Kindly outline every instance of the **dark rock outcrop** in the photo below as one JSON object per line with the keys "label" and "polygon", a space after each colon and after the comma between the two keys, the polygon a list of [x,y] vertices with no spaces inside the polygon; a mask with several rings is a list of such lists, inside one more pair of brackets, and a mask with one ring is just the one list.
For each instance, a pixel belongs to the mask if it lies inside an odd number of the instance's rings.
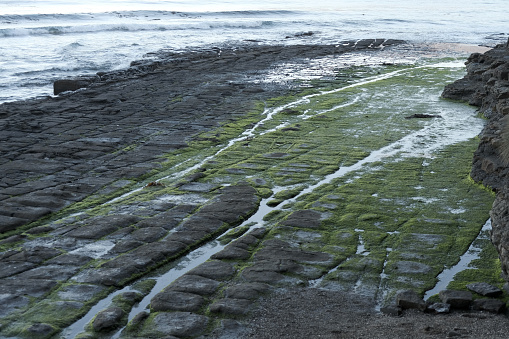
{"label": "dark rock outcrop", "polygon": [[447,98],[466,101],[473,105],[478,106],[485,117],[489,119],[480,135],[481,139],[479,146],[474,154],[471,173],[471,177],[477,182],[481,182],[495,191],[497,195],[491,211],[492,229],[491,240],[498,250],[504,275],[509,279],[509,151],[509,121],[506,117],[509,113],[509,49],[507,45],[499,45],[483,54],[475,53],[471,55],[466,63],[468,72],[465,77],[447,86],[442,95]]}
{"label": "dark rock outcrop", "polygon": [[61,79],[54,82],[54,94],[57,95],[63,92],[70,91],[75,91],[81,88],[87,87],[94,82],[100,80],[99,76],[81,76],[65,79]]}

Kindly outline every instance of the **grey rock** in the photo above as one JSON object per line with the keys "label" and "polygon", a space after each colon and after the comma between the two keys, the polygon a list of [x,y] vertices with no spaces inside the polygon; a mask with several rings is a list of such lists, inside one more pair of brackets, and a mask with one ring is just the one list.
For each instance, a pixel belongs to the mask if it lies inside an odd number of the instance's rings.
{"label": "grey rock", "polygon": [[0,278],[3,278],[18,274],[29,270],[35,267],[36,267],[36,265],[32,263],[26,262],[21,262],[16,261],[12,262],[0,262]]}
{"label": "grey rock", "polygon": [[269,292],[270,286],[266,284],[258,283],[240,283],[242,284],[237,284],[227,288],[224,293],[227,298],[236,299],[244,299],[253,300],[259,298],[263,294]]}
{"label": "grey rock", "polygon": [[9,261],[20,261],[36,263],[41,263],[58,255],[62,252],[54,248],[42,247],[36,247],[34,248],[30,248],[22,251],[8,258]]}
{"label": "grey rock", "polygon": [[11,244],[23,241],[27,237],[24,235],[14,235],[9,237],[8,237],[0,241],[0,245],[7,244]]}
{"label": "grey rock", "polygon": [[492,285],[484,282],[480,282],[482,283],[476,283],[468,284],[466,287],[471,291],[479,294],[484,296],[493,297],[497,297],[503,294],[503,291],[495,286]]}
{"label": "grey rock", "polygon": [[146,319],[149,317],[149,312],[143,311],[134,316],[130,323],[132,326],[136,326],[140,324]]}
{"label": "grey rock", "polygon": [[105,287],[96,285],[75,284],[77,285],[69,285],[61,289],[58,293],[58,297],[64,300],[71,300],[82,301],[84,302],[93,299],[97,295],[104,291]]}
{"label": "grey rock", "polygon": [[215,254],[211,257],[212,259],[227,260],[245,260],[250,258],[252,254],[251,253],[251,252],[245,249],[235,246],[235,244],[230,244],[227,246],[221,251]]}
{"label": "grey rock", "polygon": [[167,232],[164,228],[156,227],[147,227],[134,231],[131,235],[132,239],[136,241],[147,242],[153,242],[158,240],[164,236]]}
{"label": "grey rock", "polygon": [[391,305],[383,307],[380,310],[381,313],[390,316],[401,316],[402,314],[402,308],[398,306],[394,305]]}
{"label": "grey rock", "polygon": [[210,234],[204,231],[184,230],[179,230],[178,232],[172,233],[165,239],[169,240],[182,243],[186,245],[191,245],[209,237],[210,237]]}
{"label": "grey rock", "polygon": [[[203,232],[208,234],[212,234],[216,232],[223,226],[224,222],[221,220],[214,217],[209,216],[205,216],[198,213],[193,215],[189,218],[184,221],[179,227],[179,229],[184,231]],[[171,235],[169,239],[172,239]]]}
{"label": "grey rock", "polygon": [[155,315],[150,328],[143,329],[140,334],[143,337],[154,337],[161,336],[161,334],[179,337],[195,337],[203,333],[208,326],[209,320],[206,316],[199,315],[187,312],[174,312],[168,313],[162,312]]}
{"label": "grey rock", "polygon": [[185,311],[192,312],[197,311],[201,308],[205,301],[202,296],[190,293],[174,291],[167,289],[157,294],[157,295],[152,298],[150,305],[151,309],[156,312],[161,311]]}
{"label": "grey rock", "polygon": [[67,234],[68,236],[76,238],[89,239],[99,239],[111,233],[112,233],[118,229],[118,227],[113,225],[108,225],[96,224],[94,225],[89,225],[80,227],[72,231]]}
{"label": "grey rock", "polygon": [[49,279],[61,281],[65,281],[71,277],[80,270],[80,267],[65,265],[47,265],[43,266],[40,266],[24,272],[17,275],[17,279]]}
{"label": "grey rock", "polygon": [[301,266],[290,260],[276,260],[274,261],[261,261],[255,262],[255,264],[243,270],[241,274],[241,278],[248,282],[266,283],[272,285],[283,283],[294,285],[301,284],[302,280],[293,276],[288,276],[282,273],[296,273],[301,270]]}
{"label": "grey rock", "polygon": [[502,313],[506,308],[506,303],[501,300],[493,299],[477,299],[472,302],[472,307],[474,310],[478,310],[487,311],[493,313]]}
{"label": "grey rock", "polygon": [[200,276],[194,275],[188,273],[182,276],[173,282],[168,288],[175,291],[185,292],[197,294],[204,296],[208,296],[213,294],[218,288],[220,284],[218,281]]}
{"label": "grey rock", "polygon": [[45,262],[49,265],[66,265],[81,266],[89,262],[92,258],[86,255],[75,254],[69,253],[67,253],[53,258]]}
{"label": "grey rock", "polygon": [[250,231],[248,234],[253,236],[259,239],[263,239],[263,238],[269,231],[269,229],[264,227],[258,227],[260,228],[256,228]]}
{"label": "grey rock", "polygon": [[143,242],[135,240],[124,240],[119,242],[109,251],[112,253],[123,253],[128,252],[144,244]]}
{"label": "grey rock", "polygon": [[446,303],[451,305],[451,308],[462,309],[468,309],[472,302],[472,294],[467,291],[448,290],[444,290],[439,292],[439,296],[442,302]]}
{"label": "grey rock", "polygon": [[95,318],[92,325],[95,331],[99,332],[104,331],[110,331],[120,326],[122,317],[124,316],[124,312],[121,308],[117,307],[111,307],[99,312]]}
{"label": "grey rock", "polygon": [[135,303],[140,301],[143,299],[143,295],[140,293],[134,292],[130,291],[132,292],[124,292],[120,294],[119,295],[119,296],[122,300],[123,301],[130,305],[134,305]]}
{"label": "grey rock", "polygon": [[246,315],[249,311],[252,304],[251,300],[243,299],[233,299],[227,298],[218,300],[211,304],[209,309],[213,313],[219,313],[224,315],[237,316],[241,316]]}
{"label": "grey rock", "polygon": [[13,230],[22,225],[23,225],[29,221],[26,219],[15,217],[3,215],[0,215],[0,233],[4,233]]}
{"label": "grey rock", "polygon": [[0,307],[0,316],[3,317],[17,311],[17,309],[28,305],[30,299],[24,296],[12,294],[6,294],[2,293],[0,296],[0,304],[3,307]]}
{"label": "grey rock", "polygon": [[213,261],[208,261],[200,265],[187,273],[189,274],[198,275],[207,278],[217,280],[223,280],[231,277],[235,272],[234,266],[230,263],[222,261],[212,260]]}
{"label": "grey rock", "polygon": [[39,337],[47,337],[53,333],[57,330],[50,325],[45,323],[38,323],[31,325],[26,331],[32,335]]}
{"label": "grey rock", "polygon": [[35,235],[49,232],[53,230],[53,228],[49,226],[39,226],[30,229],[26,231],[26,233]]}
{"label": "grey rock", "polygon": [[0,289],[3,293],[17,295],[25,295],[35,297],[40,297],[50,292],[57,284],[57,282],[53,280],[39,279],[2,279],[0,282]]}
{"label": "grey rock", "polygon": [[70,91],[75,91],[81,88],[87,87],[94,82],[101,79],[97,76],[82,76],[73,78],[56,80],[53,85],[54,89],[54,95],[57,95],[63,92]]}
{"label": "grey rock", "polygon": [[121,267],[109,268],[103,267],[96,269],[86,269],[82,271],[71,279],[80,283],[101,284],[107,286],[115,286],[119,287],[122,286],[122,283],[131,278],[136,274],[137,274],[141,271],[132,266]]}
{"label": "grey rock", "polygon": [[450,312],[451,305],[446,303],[433,303],[429,305],[427,305],[426,310],[428,313],[437,314],[446,314]]}
{"label": "grey rock", "polygon": [[404,309],[416,309],[422,311],[426,310],[426,304],[422,298],[413,290],[404,290],[406,291],[399,292],[396,296],[396,305]]}
{"label": "grey rock", "polygon": [[292,260],[300,263],[311,264],[331,265],[334,259],[333,256],[327,253],[306,251],[293,247],[287,242],[279,240],[268,240],[263,243],[264,247],[255,254],[255,258],[261,260],[270,259],[272,258]]}

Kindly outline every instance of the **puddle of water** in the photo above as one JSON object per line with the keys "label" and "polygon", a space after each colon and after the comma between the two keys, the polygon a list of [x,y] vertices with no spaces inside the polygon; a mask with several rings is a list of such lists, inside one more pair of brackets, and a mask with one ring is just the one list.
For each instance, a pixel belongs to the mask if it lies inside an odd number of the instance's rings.
{"label": "puddle of water", "polygon": [[459,262],[455,265],[447,269],[445,269],[437,276],[438,282],[433,289],[427,291],[424,296],[424,300],[426,300],[433,295],[437,294],[441,291],[446,289],[448,285],[453,279],[456,274],[468,268],[470,263],[474,260],[479,259],[482,249],[475,246],[474,243],[476,239],[489,239],[485,234],[491,230],[491,219],[488,219],[482,228],[477,237],[471,244],[467,251],[461,256]]}

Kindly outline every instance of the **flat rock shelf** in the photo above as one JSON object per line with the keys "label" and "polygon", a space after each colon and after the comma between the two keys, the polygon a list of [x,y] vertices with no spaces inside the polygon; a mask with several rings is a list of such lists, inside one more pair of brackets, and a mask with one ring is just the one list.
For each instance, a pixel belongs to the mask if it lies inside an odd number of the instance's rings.
{"label": "flat rock shelf", "polygon": [[[466,319],[454,314],[449,323],[428,323],[428,330],[415,327],[429,315],[408,313],[415,326],[410,329],[400,324],[406,321],[381,315],[377,310],[393,303],[399,291],[409,290],[421,297],[436,286],[443,271],[455,266],[474,247],[468,266],[460,270],[443,286],[465,291],[475,283],[488,284],[502,291],[494,298],[506,302],[498,257],[483,228],[495,195],[469,177],[471,161],[484,122],[470,106],[439,98],[445,85],[463,76],[465,56],[383,38],[341,42],[333,46],[244,46],[177,53],[160,52],[158,61],[136,61],[126,70],[94,76],[81,86],[80,78],[59,83],[59,96],[0,104],[0,202],[0,337],[26,338],[270,338],[349,337],[384,338],[392,326],[403,326],[400,336],[483,335],[508,324],[505,316],[488,313],[461,311],[478,319],[479,332],[463,328]],[[72,93],[60,87],[71,83]],[[439,301],[435,293],[429,301]]]}

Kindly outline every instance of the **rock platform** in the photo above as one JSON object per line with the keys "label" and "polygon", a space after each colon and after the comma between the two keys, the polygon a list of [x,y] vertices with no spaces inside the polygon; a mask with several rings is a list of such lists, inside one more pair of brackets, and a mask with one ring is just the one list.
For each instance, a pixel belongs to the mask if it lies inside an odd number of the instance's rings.
{"label": "rock platform", "polygon": [[[177,53],[160,52],[158,61],[136,61],[126,70],[99,74],[81,85],[71,81],[57,82],[59,96],[0,104],[0,247],[0,297],[1,335],[51,337],[86,313],[90,306],[87,302],[100,299],[109,292],[179,257],[245,219],[257,209],[260,198],[251,186],[243,184],[220,189],[216,186],[193,182],[199,175],[184,178],[177,183],[183,193],[210,193],[213,199],[206,207],[186,202],[136,203],[121,210],[98,216],[82,215],[83,210],[99,206],[131,190],[162,168],[168,152],[190,148],[197,135],[244,116],[259,102],[272,97],[291,93],[299,85],[283,81],[260,81],[279,63],[353,52],[375,51],[401,42],[382,39],[370,39],[329,46],[257,46],[220,50],[216,49]],[[159,313],[149,328],[144,327],[140,335],[151,336],[158,331],[178,336],[196,336],[210,327],[208,318],[190,313],[204,307],[223,280],[235,273],[231,260],[241,260],[250,256],[249,249],[263,238],[264,230],[255,230],[215,255],[216,259],[195,269],[152,300],[153,310],[176,313]],[[285,279],[281,272],[300,272],[301,267],[288,259],[295,255],[305,261],[329,261],[329,257],[319,253],[285,252],[281,263],[270,261],[282,244],[274,243],[261,256],[256,265],[244,272],[246,283],[229,289],[225,295],[210,306],[211,312],[230,315],[245,314],[250,308],[251,300],[269,289],[269,284]],[[126,305],[134,302],[121,301],[107,309],[93,324],[95,332],[110,331],[126,321]],[[168,331],[168,315],[182,325]],[[14,321],[8,319],[23,309],[25,316]]]}
{"label": "rock platform", "polygon": [[[339,147],[303,143],[291,134],[331,127],[339,120],[323,113],[312,120],[280,128],[283,135],[247,161],[239,161],[254,141],[247,135],[238,140],[242,148],[232,148],[222,159],[217,151],[244,130],[260,122],[260,116],[239,127],[262,102],[267,106],[274,97],[288,98],[313,85],[281,74],[281,65],[295,65],[324,57],[376,53],[404,42],[384,39],[368,39],[327,46],[247,46],[176,53],[159,52],[157,60],[134,61],[129,69],[57,83],[58,96],[0,105],[0,172],[0,337],[33,338],[238,338],[251,333],[245,331],[252,313],[261,311],[257,303],[285,291],[317,300],[322,315],[338,308],[336,295],[354,287],[368,296],[347,298],[351,315],[363,319],[363,313],[373,311],[372,301],[384,275],[395,275],[402,279],[387,283],[393,291],[401,286],[430,284],[425,275],[443,268],[442,264],[433,262],[437,255],[452,260],[459,255],[427,251],[433,245],[451,247],[457,234],[431,234],[437,229],[468,229],[457,221],[410,215],[401,223],[407,230],[383,229],[384,212],[367,213],[368,203],[348,200],[340,194],[325,194],[306,204],[297,202],[289,211],[274,210],[259,217],[276,220],[274,230],[254,226],[258,213],[296,197],[291,186],[274,194],[264,178],[253,179],[253,173],[264,170],[277,183],[290,178],[302,186],[337,169],[337,158],[328,164],[327,157]],[[410,172],[425,178],[423,160],[406,168],[386,171],[401,177]],[[352,149],[337,156],[352,164],[370,153]],[[397,123],[417,124],[426,119],[406,119],[406,112]],[[302,113],[288,108],[280,113],[291,117]],[[347,211],[340,221],[332,219],[336,210]],[[363,199],[379,198],[371,192],[359,196]],[[342,225],[358,224],[366,229],[349,229]],[[217,173],[229,179],[227,184],[214,177]],[[408,186],[418,186],[412,173]],[[190,168],[195,156],[204,160]],[[304,287],[313,286],[328,287],[323,291]],[[382,193],[393,199],[394,189]],[[389,243],[380,249],[375,247],[387,239]],[[436,168],[454,167],[437,162]],[[340,134],[336,131],[327,130],[326,136]],[[311,153],[312,161],[306,161],[306,152]],[[274,200],[261,204],[273,195]]]}

